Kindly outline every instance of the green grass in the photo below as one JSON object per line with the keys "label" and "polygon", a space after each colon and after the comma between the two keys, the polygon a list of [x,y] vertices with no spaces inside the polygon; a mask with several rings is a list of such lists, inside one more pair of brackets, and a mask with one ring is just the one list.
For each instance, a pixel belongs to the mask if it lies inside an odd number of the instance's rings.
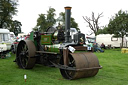
{"label": "green grass", "polygon": [[[62,77],[59,71],[59,69],[50,67],[48,67],[40,65],[35,65],[35,67],[34,68],[30,70],[26,70],[18,68],[18,66],[12,61],[15,59],[15,55],[11,55],[13,56],[5,59],[0,59],[0,85],[128,85],[128,54],[122,54],[120,50],[119,49],[115,49],[113,50],[105,50],[105,52],[103,53],[95,53],[99,60],[101,66],[103,66],[103,68],[99,70],[98,74],[95,77],[85,78],[74,80],[67,80]],[[27,76],[27,82],[24,81],[24,74],[28,75]]]}

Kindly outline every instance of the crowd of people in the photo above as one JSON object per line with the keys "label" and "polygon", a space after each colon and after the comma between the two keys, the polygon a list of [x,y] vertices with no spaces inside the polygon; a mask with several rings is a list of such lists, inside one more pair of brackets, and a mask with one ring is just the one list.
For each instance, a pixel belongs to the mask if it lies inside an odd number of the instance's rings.
{"label": "crowd of people", "polygon": [[[98,43],[95,42],[93,43],[88,44],[89,47],[93,47],[94,48],[94,52],[102,52],[103,53],[106,48],[105,44],[103,42],[99,47]],[[109,45],[109,47],[110,47],[110,46]]]}

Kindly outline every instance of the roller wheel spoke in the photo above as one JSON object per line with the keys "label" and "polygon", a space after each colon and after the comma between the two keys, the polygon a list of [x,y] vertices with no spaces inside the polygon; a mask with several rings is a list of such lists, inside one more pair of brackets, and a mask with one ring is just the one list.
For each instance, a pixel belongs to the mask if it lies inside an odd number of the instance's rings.
{"label": "roller wheel spoke", "polygon": [[16,59],[18,60],[16,60],[19,67],[21,68],[25,68],[25,69],[29,68],[33,68],[33,67],[35,64],[36,58],[30,58],[34,56],[35,56],[35,52],[36,50],[35,46],[32,41],[28,40],[29,41],[20,41],[17,48],[17,55],[16,53],[17,58]]}
{"label": "roller wheel spoke", "polygon": [[22,68],[25,68],[27,66],[28,58],[29,54],[28,56],[28,49],[26,44],[24,43],[21,48],[19,58],[20,56],[20,60]]}

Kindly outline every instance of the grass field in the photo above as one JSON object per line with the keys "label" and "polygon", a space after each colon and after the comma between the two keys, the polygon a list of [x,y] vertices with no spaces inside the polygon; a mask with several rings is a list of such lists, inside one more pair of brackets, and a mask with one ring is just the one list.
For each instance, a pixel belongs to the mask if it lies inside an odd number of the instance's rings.
{"label": "grass field", "polygon": [[[74,80],[67,80],[62,77],[59,71],[59,69],[55,68],[47,67],[39,65],[35,65],[35,67],[31,70],[26,70],[17,68],[19,67],[12,61],[15,59],[15,55],[12,55],[11,57],[4,59],[0,59],[0,85],[128,85],[128,54],[122,54],[120,50],[121,49],[114,49],[110,50],[105,50],[105,52],[103,53],[95,53],[97,56],[99,60],[101,66],[103,66],[103,67],[98,73],[95,77],[85,78]],[[28,75],[27,76],[27,80],[25,83],[24,78],[24,74]]]}

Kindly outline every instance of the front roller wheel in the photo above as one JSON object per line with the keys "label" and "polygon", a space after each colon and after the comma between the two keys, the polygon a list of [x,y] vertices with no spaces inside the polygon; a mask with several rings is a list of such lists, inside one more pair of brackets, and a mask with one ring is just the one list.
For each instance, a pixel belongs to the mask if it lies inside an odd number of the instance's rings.
{"label": "front roller wheel", "polygon": [[[92,53],[70,53],[68,57],[68,62],[69,60],[68,65],[68,67],[72,67],[72,68],[77,70],[73,70],[67,69],[69,70],[64,69],[60,69],[61,75],[66,79],[71,79],[69,80],[74,79],[76,79],[86,77],[90,77],[95,76],[98,72],[100,67],[99,62],[96,56]],[[62,57],[60,64],[64,65],[63,60],[63,59]]]}
{"label": "front roller wheel", "polygon": [[34,44],[31,40],[27,40],[25,41],[23,40],[19,42],[17,49],[16,58],[16,62],[19,67],[25,69],[30,69],[34,67],[36,59],[34,56],[35,56],[36,48]]}

